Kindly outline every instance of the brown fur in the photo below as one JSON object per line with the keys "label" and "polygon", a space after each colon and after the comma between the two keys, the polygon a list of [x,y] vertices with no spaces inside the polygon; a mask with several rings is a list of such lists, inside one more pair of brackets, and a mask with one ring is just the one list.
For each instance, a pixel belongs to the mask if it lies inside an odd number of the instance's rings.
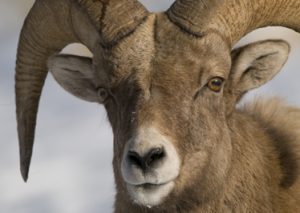
{"label": "brown fur", "polygon": [[[249,57],[241,56],[243,51],[231,56],[231,45],[246,32],[261,25],[281,23],[277,19],[270,23],[271,16],[266,18],[266,23],[256,20],[241,8],[248,6],[257,6],[249,1],[232,8],[227,5],[217,8],[221,14],[235,14],[238,10],[239,18],[227,15],[222,18],[212,9],[203,14],[208,17],[198,24],[196,15],[192,21],[182,16],[184,21],[174,12],[146,15],[143,9],[138,10],[137,21],[125,21],[125,29],[109,26],[118,26],[118,21],[123,22],[122,16],[114,17],[115,13],[121,12],[118,1],[78,1],[84,6],[89,17],[86,17],[73,1],[65,1],[64,10],[72,14],[73,26],[69,26],[70,16],[60,25],[41,33],[46,26],[35,22],[38,13],[45,14],[35,8],[48,8],[49,0],[39,0],[28,20],[20,44],[17,73],[17,87],[19,102],[19,128],[23,175],[26,180],[30,161],[35,123],[35,115],[39,96],[45,76],[45,58],[55,50],[60,49],[69,42],[68,37],[72,37],[72,41],[79,39],[87,43],[94,52],[93,64],[85,59],[84,67],[92,67],[85,76],[83,72],[77,72],[83,77],[75,81],[69,73],[62,80],[68,83],[66,90],[76,88],[83,97],[87,89],[85,85],[89,85],[90,95],[97,95],[97,88],[105,89],[110,94],[104,102],[114,134],[114,155],[113,164],[117,191],[115,205],[115,213],[153,213],[157,212],[172,213],[186,213],[249,212],[253,213],[284,212],[300,212],[300,181],[299,177],[300,133],[300,110],[286,106],[277,100],[261,101],[238,110],[234,108],[241,96],[249,90],[260,86],[268,81],[280,70],[288,53],[288,45],[281,41],[269,41],[277,51],[262,55],[252,52],[258,58],[253,58],[245,69],[234,70]],[[162,203],[152,208],[137,205],[130,197],[120,169],[126,143],[142,126],[154,126],[164,135],[170,138],[181,160],[180,174],[175,181],[175,187]],[[41,47],[36,55],[41,63],[40,78],[33,77],[33,70],[29,67],[39,67],[33,60],[35,51],[29,48],[38,37],[45,37],[44,46],[49,45],[47,52]],[[225,80],[222,89],[218,94],[207,87],[208,81],[216,76]],[[57,38],[61,28],[69,32],[61,34],[61,44],[51,45]],[[86,35],[87,30],[80,28],[83,19],[85,27],[93,32],[94,41]],[[60,6],[57,2],[44,11],[51,16],[53,8]],[[34,29],[38,25],[38,30],[26,35],[26,30]],[[42,36],[51,31],[53,37]],[[254,21],[250,26],[243,19]],[[59,72],[70,72],[70,70],[62,68]],[[282,23],[289,24],[289,16]],[[25,58],[25,50],[32,54]],[[253,44],[254,50],[262,44]],[[102,5],[100,13],[97,9],[98,4]],[[60,12],[60,17],[66,17],[65,13]],[[135,3],[131,10],[139,8]],[[200,1],[201,10],[205,1]],[[91,17],[94,25],[88,24]],[[88,100],[99,100],[98,96]],[[99,17],[101,23],[94,23]],[[105,26],[106,31],[97,28]],[[208,23],[206,27],[202,26],[203,22]],[[244,46],[245,52],[250,51]],[[83,68],[72,64],[78,69]],[[241,75],[236,78],[239,71]]]}
{"label": "brown fur", "polygon": [[[130,36],[106,52],[104,64],[110,64],[112,76],[108,89],[110,96],[104,103],[114,132],[114,158],[113,162],[117,191],[115,206],[115,213],[165,212],[170,213],[179,212],[183,213],[248,212],[296,212],[300,210],[298,166],[300,139],[299,129],[300,125],[300,111],[286,106],[275,100],[261,101],[238,110],[234,108],[236,103],[247,90],[251,89],[252,81],[248,81],[243,85],[234,77],[245,70],[236,70],[236,64],[246,63],[244,58],[238,58],[237,54],[232,55],[232,67],[228,47],[222,38],[217,33],[196,39],[191,39],[190,35],[173,25],[164,14],[150,15],[145,22]],[[126,143],[139,128],[148,125],[154,125],[165,135],[171,137],[182,161],[179,177],[175,181],[175,188],[163,203],[150,209],[135,204],[128,194],[120,169]],[[263,41],[244,47],[240,52],[252,51],[255,56],[250,65],[252,70],[262,71],[271,76],[281,68],[281,64],[273,64],[274,58],[262,57],[254,52],[256,45],[261,45]],[[207,88],[207,81],[214,76],[222,76],[228,80],[221,93],[214,93]],[[288,49],[287,45],[280,41],[273,41],[273,45],[278,45]],[[96,88],[107,86],[100,81],[95,83]],[[255,83],[255,87],[264,83],[260,78]],[[64,79],[71,83],[73,79]],[[266,77],[265,82],[271,78]]]}
{"label": "brown fur", "polygon": [[[135,70],[134,77],[136,84],[130,84],[139,92],[138,99],[130,103],[134,105],[135,121],[130,131],[125,128],[114,128],[115,142],[114,168],[117,187],[117,193],[115,207],[115,212],[119,213],[124,212],[171,212],[196,213],[223,212],[295,212],[300,211],[299,201],[300,185],[297,171],[300,139],[299,134],[295,129],[299,129],[299,121],[300,111],[283,105],[274,101],[269,104],[260,103],[249,105],[246,109],[235,111],[227,117],[226,112],[226,103],[222,100],[231,97],[225,90],[223,98],[205,89],[198,92],[199,84],[203,86],[207,79],[217,74],[212,73],[221,69],[224,76],[229,75],[227,58],[220,60],[226,54],[226,45],[222,51],[223,40],[216,36],[191,40],[188,34],[167,24],[165,16],[159,15],[155,22],[156,29],[154,38],[156,43],[155,52],[148,52],[155,55],[150,63],[136,64],[124,57],[122,49],[128,49],[126,40],[113,50],[123,55],[117,58],[125,58],[120,64],[124,65],[125,70],[119,69],[116,75],[120,79],[125,79],[131,72],[126,75],[126,70]],[[146,123],[150,123],[158,125],[164,133],[172,137],[183,161],[180,175],[176,182],[176,188],[163,204],[151,209],[135,205],[128,195],[119,169],[126,139],[130,138],[130,133]],[[124,127],[130,125],[123,115],[131,115],[131,109],[125,114],[116,109],[112,110],[108,107],[108,115],[114,120],[122,123]],[[126,100],[133,98],[117,81],[115,87],[121,92],[118,96],[127,98],[120,106],[126,104]],[[148,32],[146,26],[154,21],[150,17],[145,25],[135,33],[140,34],[145,38]],[[136,48],[131,46],[127,55],[135,55],[135,51],[144,51],[145,45]],[[202,43],[212,46],[205,51],[197,49]],[[128,45],[132,44],[130,40],[137,37],[128,38]],[[222,57],[212,57],[208,56],[222,54]],[[128,68],[133,64],[140,67]],[[215,43],[210,43],[209,39],[214,39]],[[164,27],[160,27],[160,23],[164,23]],[[169,29],[174,33],[170,34]],[[116,126],[113,121],[112,126]]]}
{"label": "brown fur", "polygon": [[[202,174],[193,174],[201,165],[202,156],[201,152],[197,153],[191,159],[186,160],[190,165],[182,171],[185,180],[178,180],[179,184],[185,181],[191,182],[181,192],[173,193],[163,205],[152,209],[132,205],[126,196],[121,196],[119,191],[116,203],[116,212],[171,212],[240,212],[296,212],[300,211],[300,183],[298,167],[300,162],[300,139],[299,135],[300,123],[300,110],[292,107],[287,106],[276,99],[265,100],[265,101],[247,105],[242,109],[235,111],[228,123],[230,130],[232,140],[231,142],[232,150],[230,154],[230,167],[227,172],[225,179],[219,182],[212,182],[200,176],[207,175],[208,168],[204,169]],[[204,183],[211,187],[218,186],[216,191],[206,197],[201,189]],[[122,180],[117,178],[117,185],[122,185]]]}

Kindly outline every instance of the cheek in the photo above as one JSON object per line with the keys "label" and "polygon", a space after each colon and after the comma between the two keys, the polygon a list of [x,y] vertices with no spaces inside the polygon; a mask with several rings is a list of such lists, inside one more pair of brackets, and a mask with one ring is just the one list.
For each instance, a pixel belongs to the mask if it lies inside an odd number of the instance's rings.
{"label": "cheek", "polygon": [[133,129],[136,127],[136,102],[125,101],[127,100],[122,101],[115,99],[110,99],[105,105],[105,110],[106,108],[108,118],[112,128],[114,135],[115,136],[124,137],[120,139],[124,140],[122,141],[127,141],[131,134]]}
{"label": "cheek", "polygon": [[125,148],[126,142],[132,137],[133,131],[135,128],[135,122],[132,122],[132,117],[134,117],[129,115],[132,113],[124,113],[122,107],[117,107],[119,106],[111,101],[110,103],[106,103],[105,107],[107,112],[107,116],[112,128],[114,140],[113,152],[114,154],[114,163],[115,165],[119,165],[121,164],[121,160],[123,156],[123,151]]}
{"label": "cheek", "polygon": [[118,117],[116,112],[117,110],[116,104],[113,103],[113,100],[110,100],[106,102],[105,105],[104,104],[107,113],[107,117],[110,123],[113,130],[116,129],[117,125],[117,121]]}
{"label": "cheek", "polygon": [[200,151],[190,154],[186,154],[183,159],[181,170],[180,172],[181,174],[178,179],[176,183],[176,193],[181,194],[188,186],[193,187],[193,183],[197,183],[201,177],[205,172],[206,165],[208,164],[208,153],[205,151]]}
{"label": "cheek", "polygon": [[226,125],[225,106],[223,102],[222,97],[214,94],[209,96],[201,97],[195,103],[192,108],[191,113],[190,125],[191,131],[191,135],[193,135],[192,141],[196,142],[196,144],[200,144],[202,145],[207,141],[211,143],[212,142],[218,139],[221,135],[222,130]]}
{"label": "cheek", "polygon": [[223,144],[227,144],[230,140],[228,137],[228,128],[226,120],[225,111],[225,106],[223,102],[222,97],[217,96],[215,95],[199,97],[199,100],[192,106],[190,119],[189,122],[189,126],[187,134],[188,136],[183,145],[186,151],[182,154],[184,161],[183,169],[187,172],[195,175],[201,173],[204,166],[208,164],[207,160],[209,153],[211,153],[219,147],[223,147]]}

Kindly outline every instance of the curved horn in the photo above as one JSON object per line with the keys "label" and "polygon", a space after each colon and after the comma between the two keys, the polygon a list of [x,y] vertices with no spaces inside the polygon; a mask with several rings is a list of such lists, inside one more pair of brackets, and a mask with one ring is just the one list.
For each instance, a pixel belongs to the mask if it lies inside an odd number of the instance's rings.
{"label": "curved horn", "polygon": [[19,41],[16,66],[16,99],[18,130],[20,153],[20,160],[21,172],[24,180],[27,181],[34,140],[34,135],[36,123],[36,119],[41,92],[47,75],[47,59],[54,53],[61,51],[66,45],[76,42],[81,42],[89,48],[93,53],[99,42],[103,46],[112,45],[130,33],[144,20],[147,15],[146,9],[135,0],[130,1],[122,0],[36,0],[25,21],[22,30]]}
{"label": "curved horn", "polygon": [[177,0],[167,12],[167,14],[170,20],[180,27],[185,29],[190,33],[201,36],[210,31],[214,31],[218,32],[225,37],[229,44],[232,46],[244,36],[248,33],[258,28],[269,26],[282,26],[293,29],[300,33],[300,1],[296,0],[258,0],[254,1],[248,0]]}

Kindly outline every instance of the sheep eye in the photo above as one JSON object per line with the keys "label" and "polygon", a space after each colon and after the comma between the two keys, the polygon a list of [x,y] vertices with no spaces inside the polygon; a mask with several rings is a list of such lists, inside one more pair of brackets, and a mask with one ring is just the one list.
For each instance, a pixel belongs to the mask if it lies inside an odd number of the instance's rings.
{"label": "sheep eye", "polygon": [[209,79],[208,85],[207,83],[208,88],[215,92],[219,92],[223,89],[222,88],[224,80],[223,78],[219,77],[216,77],[212,78],[210,81]]}
{"label": "sheep eye", "polygon": [[107,89],[105,88],[102,87],[98,88],[98,93],[99,101],[102,102],[103,102],[108,98],[109,94]]}

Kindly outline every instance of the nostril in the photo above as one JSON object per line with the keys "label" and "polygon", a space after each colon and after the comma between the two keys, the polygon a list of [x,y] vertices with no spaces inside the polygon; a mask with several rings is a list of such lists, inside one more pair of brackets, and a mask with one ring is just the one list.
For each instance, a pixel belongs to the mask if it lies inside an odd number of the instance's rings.
{"label": "nostril", "polygon": [[165,152],[163,148],[154,148],[150,150],[145,156],[141,157],[137,152],[133,151],[129,151],[128,154],[127,159],[128,157],[128,162],[133,165],[135,165],[145,171],[146,170],[150,168],[156,163],[160,162],[165,156]]}
{"label": "nostril", "polygon": [[145,166],[143,159],[138,153],[133,151],[129,151],[128,154],[129,163],[130,161],[131,163],[136,165],[141,168],[144,168]]}
{"label": "nostril", "polygon": [[163,148],[155,148],[151,150],[150,150],[146,156],[145,157],[145,164],[149,167],[153,165],[154,163],[158,162],[164,158],[165,157],[165,153]]}

